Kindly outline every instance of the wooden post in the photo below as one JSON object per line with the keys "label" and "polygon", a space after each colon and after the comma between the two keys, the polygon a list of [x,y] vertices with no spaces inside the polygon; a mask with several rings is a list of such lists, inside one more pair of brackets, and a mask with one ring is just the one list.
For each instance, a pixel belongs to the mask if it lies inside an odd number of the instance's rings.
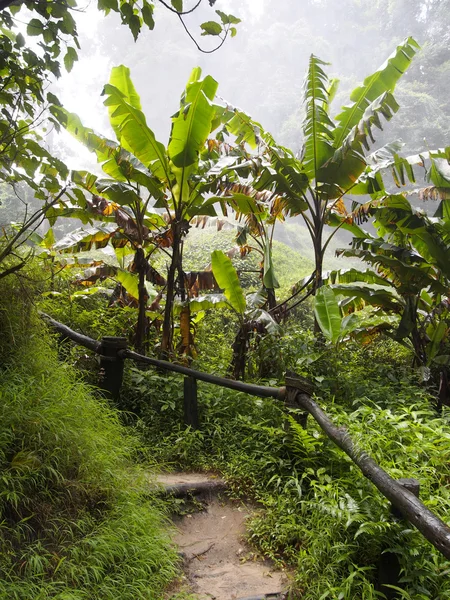
{"label": "wooden post", "polygon": [[193,430],[199,428],[198,406],[197,397],[197,380],[193,377],[186,376],[184,379],[184,422],[187,426],[191,426]]}
{"label": "wooden post", "polygon": [[[285,376],[286,386],[285,406],[288,408],[301,408],[301,406],[297,399],[299,394],[305,393],[309,395],[313,394],[313,386],[308,382],[299,376],[292,372],[287,372]],[[293,414],[295,420],[300,424],[303,429],[307,429],[307,424],[308,412],[302,411],[302,412]]]}
{"label": "wooden post", "polygon": [[119,355],[119,351],[127,349],[127,339],[124,337],[117,337],[107,336],[102,338],[100,348],[100,387],[105,393],[105,395],[116,402],[119,400],[121,387],[123,378],[124,360]]}
{"label": "wooden post", "polygon": [[[401,587],[400,581],[400,575],[401,569],[398,557],[396,553],[386,551],[381,554],[378,566],[377,587],[377,591],[381,592],[386,596],[387,600],[394,600],[399,598],[397,591],[385,586],[390,585]],[[408,478],[397,479],[397,483],[412,493],[419,499],[420,483],[416,479]],[[391,513],[395,520],[399,520],[403,519],[402,513],[391,503]]]}

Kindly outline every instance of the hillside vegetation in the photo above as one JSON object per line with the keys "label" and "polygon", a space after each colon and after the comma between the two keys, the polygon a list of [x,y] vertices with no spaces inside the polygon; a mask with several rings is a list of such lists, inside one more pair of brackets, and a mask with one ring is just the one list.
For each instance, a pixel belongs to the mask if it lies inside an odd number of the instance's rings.
{"label": "hillside vegetation", "polygon": [[62,600],[109,599],[134,600],[138,598],[156,600],[177,572],[177,559],[167,534],[167,523],[160,504],[149,492],[149,482],[145,470],[135,462],[143,450],[134,434],[121,425],[118,412],[99,396],[98,392],[81,382],[79,375],[69,363],[59,362],[54,338],[50,337],[34,306],[35,291],[31,285],[11,280],[1,282],[1,384],[0,460],[2,475],[0,483],[0,597],[9,600],[44,600],[56,598]]}

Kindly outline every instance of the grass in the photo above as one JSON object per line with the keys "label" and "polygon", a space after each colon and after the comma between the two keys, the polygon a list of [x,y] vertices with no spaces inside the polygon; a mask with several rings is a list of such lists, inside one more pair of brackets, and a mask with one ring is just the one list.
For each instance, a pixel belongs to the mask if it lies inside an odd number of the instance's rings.
{"label": "grass", "polygon": [[3,334],[0,350],[2,360],[0,390],[0,468],[0,598],[19,600],[46,600],[52,598],[63,600],[161,599],[167,585],[177,574],[177,556],[170,544],[163,507],[150,492],[143,468],[136,466],[136,457],[143,452],[139,442],[120,422],[118,412],[94,394],[69,364],[59,362],[53,341],[38,318],[23,288],[3,282],[0,318]]}

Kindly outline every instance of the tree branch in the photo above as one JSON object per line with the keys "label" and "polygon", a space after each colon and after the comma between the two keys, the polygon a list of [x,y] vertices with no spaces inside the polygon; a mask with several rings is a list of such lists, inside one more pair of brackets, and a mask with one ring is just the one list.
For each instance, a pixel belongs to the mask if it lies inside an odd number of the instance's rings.
{"label": "tree branch", "polygon": [[203,0],[198,0],[198,1],[194,6],[194,7],[186,11],[179,12],[174,8],[168,4],[163,0],[157,0],[162,4],[170,11],[178,15],[186,15],[191,13],[195,11],[200,5],[202,1]]}
{"label": "tree branch", "polygon": [[184,22],[184,21],[180,13],[177,13],[178,16],[182,24],[182,25],[190,39],[191,39],[199,51],[203,53],[208,54],[216,52],[225,42],[226,39],[228,35],[228,29],[227,29],[223,38],[221,38],[221,43],[213,49],[211,50],[205,50],[201,47],[193,36]]}

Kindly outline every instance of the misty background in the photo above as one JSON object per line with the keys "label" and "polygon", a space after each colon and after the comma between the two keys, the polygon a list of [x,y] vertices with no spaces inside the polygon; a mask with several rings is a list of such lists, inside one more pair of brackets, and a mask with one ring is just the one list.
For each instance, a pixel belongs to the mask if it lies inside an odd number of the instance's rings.
{"label": "misty background", "polygon": [[[220,50],[212,54],[200,53],[184,31],[177,17],[156,3],[154,31],[144,29],[135,43],[129,29],[121,25],[118,15],[101,16],[94,3],[87,4],[85,11],[76,15],[80,37],[79,59],[70,74],[65,74],[53,87],[67,109],[77,113],[85,124],[106,135],[112,135],[100,94],[113,66],[123,64],[130,68],[133,81],[140,95],[148,123],[162,143],[168,140],[170,117],[178,108],[178,99],[193,67],[199,66],[219,82],[219,94],[231,104],[243,109],[273,134],[278,141],[297,151],[301,148],[302,84],[311,52],[331,64],[326,69],[329,75],[340,79],[340,87],[333,108],[336,113],[348,100],[349,92],[365,77],[377,69],[402,39],[411,34],[423,46],[411,68],[396,89],[396,97],[401,107],[399,112],[378,137],[380,143],[400,138],[406,143],[405,151],[412,154],[426,147],[445,146],[449,131],[448,113],[450,54],[448,50],[448,23],[444,3],[413,0],[343,1],[327,0],[218,0],[214,7],[242,18],[237,37],[227,40]],[[93,166],[94,158],[64,133],[49,140],[54,149],[58,149],[74,168]],[[207,2],[185,19],[191,32],[206,50],[214,47],[216,39],[200,36],[199,24],[216,16]]]}
{"label": "misty background", "polygon": [[[349,99],[350,91],[382,64],[405,37],[412,35],[422,47],[411,68],[394,91],[401,108],[391,122],[383,124],[384,132],[376,132],[377,146],[398,139],[403,139],[405,154],[449,144],[450,62],[449,38],[450,2],[445,0],[302,0],[217,0],[213,10],[206,1],[185,20],[192,34],[204,49],[212,49],[218,40],[201,36],[200,23],[215,18],[214,8],[231,13],[242,19],[236,38],[229,38],[217,52],[206,54],[199,51],[183,29],[177,17],[158,3],[155,8],[155,30],[144,28],[136,43],[128,27],[121,25],[119,16],[114,13],[105,18],[92,1],[75,14],[80,36],[81,51],[71,73],[65,73],[51,88],[67,109],[78,114],[85,126],[114,139],[101,93],[113,67],[122,64],[130,68],[132,79],[140,96],[148,124],[162,143],[167,144],[173,113],[178,109],[180,96],[193,68],[199,66],[219,82],[219,95],[231,104],[244,110],[271,132],[276,140],[298,152],[302,144],[301,124],[303,116],[302,85],[310,54],[314,54],[330,64],[324,67],[330,77],[339,77],[340,85],[330,113],[334,116]],[[71,168],[100,172],[94,156],[66,132],[50,131],[46,137],[48,148]],[[277,237],[308,256],[311,251],[308,235],[298,220],[278,229]],[[333,257],[335,247],[350,240],[340,231],[328,254]],[[64,230],[78,226],[74,221],[61,225]],[[335,267],[335,260],[328,258],[328,265]]]}

